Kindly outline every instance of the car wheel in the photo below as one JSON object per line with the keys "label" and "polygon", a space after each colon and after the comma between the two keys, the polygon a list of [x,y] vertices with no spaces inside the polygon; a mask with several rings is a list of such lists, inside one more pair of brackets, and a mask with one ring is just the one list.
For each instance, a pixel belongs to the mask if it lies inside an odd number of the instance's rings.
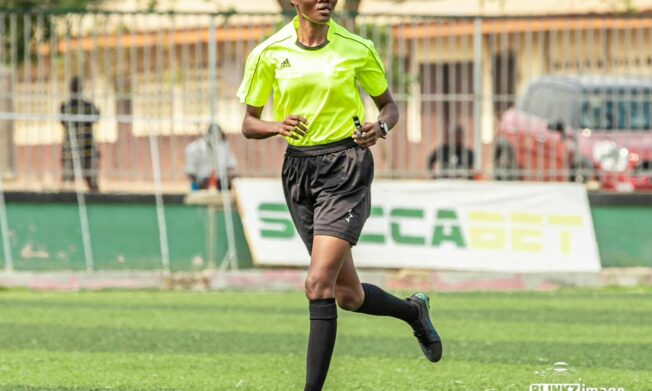
{"label": "car wheel", "polygon": [[518,166],[515,153],[512,148],[507,142],[501,141],[496,146],[494,153],[494,178],[497,180],[518,180],[517,170],[518,172]]}
{"label": "car wheel", "polygon": [[596,180],[596,174],[595,169],[593,165],[590,160],[584,157],[577,157],[575,162],[571,166],[571,170],[569,180],[579,183],[585,183],[592,180]]}

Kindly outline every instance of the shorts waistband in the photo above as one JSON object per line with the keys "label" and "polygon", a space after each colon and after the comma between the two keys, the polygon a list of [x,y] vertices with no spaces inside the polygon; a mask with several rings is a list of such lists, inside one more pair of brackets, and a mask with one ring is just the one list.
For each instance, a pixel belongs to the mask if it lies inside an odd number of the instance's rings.
{"label": "shorts waistband", "polygon": [[357,146],[357,145],[352,138],[348,138],[331,143],[320,145],[303,147],[288,145],[286,152],[286,156],[301,157],[318,156],[341,151],[353,147]]}

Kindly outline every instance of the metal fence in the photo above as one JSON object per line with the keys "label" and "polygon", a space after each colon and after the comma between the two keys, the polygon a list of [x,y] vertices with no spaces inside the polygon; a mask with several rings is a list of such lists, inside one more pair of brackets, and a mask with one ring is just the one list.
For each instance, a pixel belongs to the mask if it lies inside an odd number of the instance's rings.
{"label": "metal fence", "polygon": [[[373,148],[378,177],[451,177],[476,179],[586,181],[603,188],[629,190],[652,188],[651,173],[652,151],[650,111],[652,56],[652,18],[591,16],[563,17],[478,18],[360,15],[355,18],[338,18],[339,22],[374,42],[385,64],[390,85],[401,111],[401,121],[388,139]],[[0,171],[5,173],[5,188],[65,189],[62,153],[65,137],[62,124],[74,120],[97,121],[93,129],[99,154],[100,189],[145,189],[155,183],[161,189],[185,189],[184,149],[192,140],[203,136],[211,123],[219,123],[237,160],[237,176],[278,176],[285,143],[280,137],[262,142],[246,140],[239,133],[244,108],[235,95],[249,51],[287,21],[280,15],[125,13],[18,13],[0,12]],[[70,99],[69,83],[76,76],[83,82],[83,97],[99,111],[80,118],[62,115],[62,104]],[[376,118],[373,102],[366,99],[370,119]]]}

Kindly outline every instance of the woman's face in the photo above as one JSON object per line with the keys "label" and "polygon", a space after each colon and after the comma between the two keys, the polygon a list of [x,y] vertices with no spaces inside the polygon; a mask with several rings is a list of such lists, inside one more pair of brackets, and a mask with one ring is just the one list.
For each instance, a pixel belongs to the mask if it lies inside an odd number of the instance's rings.
{"label": "woman's face", "polygon": [[296,7],[299,14],[310,21],[316,23],[324,24],[329,22],[338,0],[292,0],[292,2]]}

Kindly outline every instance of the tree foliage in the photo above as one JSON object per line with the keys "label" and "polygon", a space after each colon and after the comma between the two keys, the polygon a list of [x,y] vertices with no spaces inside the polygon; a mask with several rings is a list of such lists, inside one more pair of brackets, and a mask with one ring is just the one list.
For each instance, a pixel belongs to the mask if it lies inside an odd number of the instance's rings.
{"label": "tree foliage", "polygon": [[94,5],[100,4],[103,0],[0,0],[0,8],[7,9],[36,10],[67,9],[86,9]]}
{"label": "tree foliage", "polygon": [[105,0],[0,0],[0,17],[2,21],[1,25],[4,31],[0,31],[0,44],[4,46],[4,53],[15,53],[4,57],[0,61],[22,63],[28,55],[30,47],[41,42],[47,42],[50,38],[52,32],[50,23],[42,23],[39,30],[39,16],[29,11],[64,10],[84,10],[91,9]]}

